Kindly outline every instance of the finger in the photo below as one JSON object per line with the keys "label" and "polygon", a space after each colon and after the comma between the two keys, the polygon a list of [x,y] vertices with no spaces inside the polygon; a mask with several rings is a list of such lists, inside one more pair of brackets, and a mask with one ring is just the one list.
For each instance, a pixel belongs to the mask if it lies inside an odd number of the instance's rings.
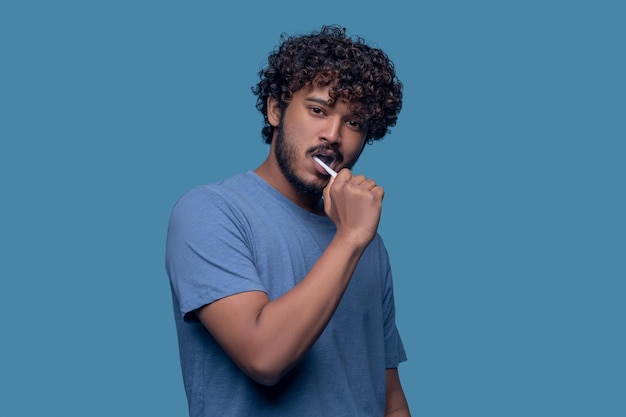
{"label": "finger", "polygon": [[367,190],[371,190],[375,188],[377,185],[375,181],[371,179],[367,179],[361,183],[360,186],[361,187]]}
{"label": "finger", "polygon": [[381,201],[384,199],[384,195],[385,193],[383,188],[377,185],[375,187],[370,190],[370,192],[371,192],[377,196]]}
{"label": "finger", "polygon": [[349,182],[354,185],[356,185],[358,186],[366,182],[367,178],[363,175],[356,175],[351,178]]}
{"label": "finger", "polygon": [[337,175],[333,180],[338,180],[343,183],[350,181],[353,177],[352,173],[348,168],[344,168],[339,171]]}

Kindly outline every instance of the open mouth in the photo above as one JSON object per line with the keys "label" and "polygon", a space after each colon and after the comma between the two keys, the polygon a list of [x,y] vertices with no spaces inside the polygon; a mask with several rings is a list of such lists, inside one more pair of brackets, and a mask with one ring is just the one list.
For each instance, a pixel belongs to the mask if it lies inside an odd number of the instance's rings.
{"label": "open mouth", "polygon": [[334,168],[334,164],[338,161],[337,160],[336,156],[332,153],[326,152],[317,152],[319,153],[315,153],[311,156],[315,156],[317,157],[321,160],[327,165],[332,168]]}

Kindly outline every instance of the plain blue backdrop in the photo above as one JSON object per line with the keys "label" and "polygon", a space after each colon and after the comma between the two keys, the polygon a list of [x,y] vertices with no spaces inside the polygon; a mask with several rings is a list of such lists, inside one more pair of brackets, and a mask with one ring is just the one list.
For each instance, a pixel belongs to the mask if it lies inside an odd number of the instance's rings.
{"label": "plain blue backdrop", "polygon": [[355,170],[376,179],[387,190],[380,229],[393,261],[398,323],[410,359],[399,370],[414,416],[626,416],[625,309],[626,284],[625,165],[626,149],[625,8],[620,1],[459,1],[233,2],[132,1],[5,1],[0,6],[0,228],[2,352],[0,358],[0,416],[185,416],[186,410],[167,278],[164,269],[164,244],[169,213],[177,198],[191,187],[257,167],[268,152],[260,137],[261,119],[250,91],[268,53],[278,44],[280,33],[304,33],[334,22],[387,51],[405,85],[405,103],[396,128],[380,142],[368,147]]}

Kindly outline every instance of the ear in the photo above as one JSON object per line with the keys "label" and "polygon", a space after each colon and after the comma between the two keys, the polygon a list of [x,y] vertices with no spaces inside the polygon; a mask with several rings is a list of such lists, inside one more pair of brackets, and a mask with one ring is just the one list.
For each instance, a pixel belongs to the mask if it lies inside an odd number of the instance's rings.
{"label": "ear", "polygon": [[273,127],[277,127],[280,123],[281,115],[281,110],[278,101],[272,97],[267,98],[267,117],[269,122]]}

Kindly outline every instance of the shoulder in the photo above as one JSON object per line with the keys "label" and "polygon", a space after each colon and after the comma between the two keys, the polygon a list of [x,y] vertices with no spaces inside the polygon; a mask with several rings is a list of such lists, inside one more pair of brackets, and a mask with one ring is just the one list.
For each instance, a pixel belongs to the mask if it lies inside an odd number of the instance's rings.
{"label": "shoulder", "polygon": [[215,207],[234,205],[246,195],[246,190],[254,186],[254,180],[250,173],[243,173],[218,182],[200,185],[185,192],[178,200],[174,206],[173,212],[194,212],[199,210],[203,211]]}
{"label": "shoulder", "polygon": [[245,197],[245,188],[250,186],[250,177],[244,173],[218,182],[200,185],[185,192],[175,203],[170,216],[170,228],[176,228],[191,231],[201,232],[204,224],[206,227],[229,220],[228,223],[236,222],[243,207],[250,204]]}

